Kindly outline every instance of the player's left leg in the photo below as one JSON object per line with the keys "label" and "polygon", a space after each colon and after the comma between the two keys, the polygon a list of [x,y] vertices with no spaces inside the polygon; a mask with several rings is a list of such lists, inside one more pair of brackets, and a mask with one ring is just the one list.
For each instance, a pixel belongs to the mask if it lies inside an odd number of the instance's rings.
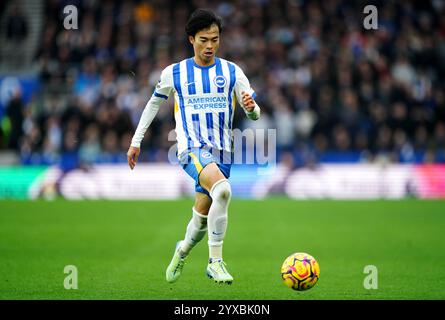
{"label": "player's left leg", "polygon": [[212,203],[209,210],[208,217],[208,227],[209,263],[207,269],[207,275],[219,283],[226,283],[230,284],[233,280],[233,278],[226,269],[226,265],[222,256],[223,241],[226,233],[228,216],[228,208],[231,197],[231,188],[228,181],[216,163],[209,163],[202,171],[199,177],[199,184],[208,191],[212,199]]}

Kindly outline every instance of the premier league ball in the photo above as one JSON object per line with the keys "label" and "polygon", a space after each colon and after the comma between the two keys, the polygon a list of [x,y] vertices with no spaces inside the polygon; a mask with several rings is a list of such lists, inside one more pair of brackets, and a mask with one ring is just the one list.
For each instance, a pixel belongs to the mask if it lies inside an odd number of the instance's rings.
{"label": "premier league ball", "polygon": [[319,278],[320,273],[320,269],[318,264],[314,257],[306,253],[295,253],[286,258],[286,259],[283,263],[281,269],[281,273],[282,279],[285,285],[293,289],[298,291],[302,291],[307,290],[313,287],[317,282]]}

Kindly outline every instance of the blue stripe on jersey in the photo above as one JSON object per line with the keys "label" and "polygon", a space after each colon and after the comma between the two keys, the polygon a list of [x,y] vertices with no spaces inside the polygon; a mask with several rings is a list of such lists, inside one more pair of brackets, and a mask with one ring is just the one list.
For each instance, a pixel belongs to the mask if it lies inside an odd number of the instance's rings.
{"label": "blue stripe on jersey", "polygon": [[187,141],[188,149],[190,149],[190,140],[186,121],[184,101],[180,82],[180,63],[177,63],[173,68],[173,77],[175,90],[176,90],[178,95],[179,101],[179,107],[181,112],[181,116],[183,124],[183,128],[186,136]]}
{"label": "blue stripe on jersey", "polygon": [[194,77],[194,65],[193,58],[190,58],[186,60],[187,76],[187,82],[186,87],[188,87],[188,94],[191,95],[196,94],[196,89]]}
{"label": "blue stripe on jersey", "polygon": [[233,113],[232,106],[232,92],[235,84],[236,78],[235,68],[233,64],[229,63],[228,64],[228,65],[230,73],[230,83],[228,95],[229,113],[228,125],[230,130],[232,127],[232,111]]}
{"label": "blue stripe on jersey", "polygon": [[[223,76],[223,73],[220,59],[216,57],[215,56],[216,66],[216,77],[221,76]],[[223,93],[225,88],[223,87],[218,87],[218,93]]]}
{"label": "blue stripe on jersey", "polygon": [[224,150],[224,122],[225,114],[224,112],[220,112],[218,113],[219,117],[219,127],[220,145],[222,150]]}
{"label": "blue stripe on jersey", "polygon": [[156,97],[162,98],[166,100],[168,99],[168,96],[160,94],[155,91],[155,92],[152,94]]}
{"label": "blue stripe on jersey", "polygon": [[220,163],[223,163],[224,149],[224,123],[225,113],[223,112],[219,112],[219,131],[221,144],[220,159]]}
{"label": "blue stripe on jersey", "polygon": [[202,79],[203,93],[210,93],[210,85],[209,72],[209,68],[203,68],[201,69],[202,75]]}
{"label": "blue stripe on jersey", "polygon": [[213,114],[212,112],[208,112],[207,114],[206,112],[206,120],[208,135],[208,139],[211,143],[213,146],[214,142],[214,138],[213,125]]}
{"label": "blue stripe on jersey", "polygon": [[199,120],[199,114],[195,113],[196,114],[192,114],[192,116],[193,126],[196,138],[197,138],[201,145],[202,147],[204,144],[204,143],[201,137],[201,130]]}

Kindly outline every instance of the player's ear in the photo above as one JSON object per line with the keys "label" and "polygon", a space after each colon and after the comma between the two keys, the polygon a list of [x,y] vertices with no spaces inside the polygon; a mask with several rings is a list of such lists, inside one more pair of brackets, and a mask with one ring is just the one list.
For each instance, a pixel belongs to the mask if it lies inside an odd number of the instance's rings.
{"label": "player's ear", "polygon": [[194,36],[189,36],[189,40],[192,45],[193,45],[195,41]]}

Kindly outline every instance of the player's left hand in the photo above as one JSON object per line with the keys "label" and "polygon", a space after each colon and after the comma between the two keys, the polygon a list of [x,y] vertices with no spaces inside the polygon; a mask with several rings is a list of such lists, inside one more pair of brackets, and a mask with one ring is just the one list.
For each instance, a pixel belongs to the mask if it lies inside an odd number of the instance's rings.
{"label": "player's left hand", "polygon": [[247,112],[251,112],[253,111],[255,107],[255,103],[251,95],[244,91],[242,91],[242,99],[243,105]]}

